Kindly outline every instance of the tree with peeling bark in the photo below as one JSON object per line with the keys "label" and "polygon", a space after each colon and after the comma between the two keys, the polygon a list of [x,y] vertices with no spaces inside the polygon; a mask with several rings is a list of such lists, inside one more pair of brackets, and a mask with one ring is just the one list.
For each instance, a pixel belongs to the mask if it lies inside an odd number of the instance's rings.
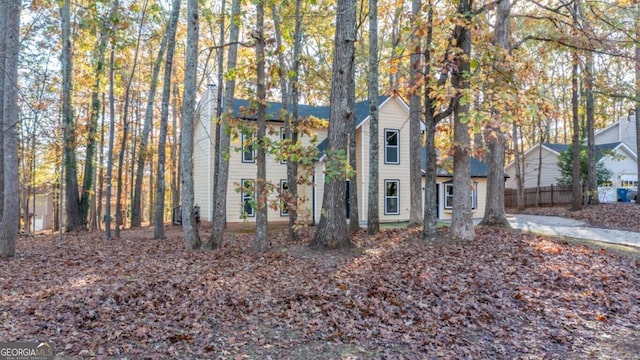
{"label": "tree with peeling bark", "polygon": [[328,146],[325,156],[325,180],[322,211],[323,215],[320,220],[317,231],[311,244],[312,247],[322,249],[335,249],[352,247],[347,228],[344,201],[346,195],[347,163],[347,137],[349,122],[352,118],[353,107],[348,107],[355,102],[354,88],[351,84],[354,80],[353,74],[354,68],[356,7],[354,0],[337,0],[336,30],[334,44],[332,87],[330,99],[330,120],[328,134]]}
{"label": "tree with peeling bark", "polygon": [[[421,46],[422,38],[418,35],[419,31],[413,31],[409,40],[411,49],[410,63],[410,121],[409,159],[410,185],[410,211],[409,226],[414,227],[422,226],[423,222],[422,191],[422,177],[420,153],[420,149],[422,145],[421,128],[423,111],[421,94],[422,84],[422,53]],[[422,0],[413,0],[411,22],[414,29],[421,28],[421,16]]]}
{"label": "tree with peeling bark", "polygon": [[4,26],[0,26],[3,31],[0,35],[0,43],[3,43],[3,47],[10,56],[3,54],[0,58],[0,65],[3,70],[0,74],[3,86],[0,93],[3,99],[0,120],[2,143],[3,166],[1,172],[3,179],[3,209],[0,222],[0,258],[13,257],[15,254],[19,223],[19,168],[18,149],[19,145],[18,132],[19,117],[18,112],[18,68],[20,49],[20,26],[21,0],[1,0],[0,5],[0,18]]}
{"label": "tree with peeling bark", "polygon": [[182,121],[180,130],[182,139],[180,151],[180,165],[182,212],[182,224],[186,251],[198,250],[202,244],[200,240],[194,212],[193,152],[194,120],[196,93],[196,83],[198,59],[198,39],[199,35],[198,0],[187,0],[187,44],[186,55]]}
{"label": "tree with peeling bark", "polygon": [[[504,196],[504,162],[506,142],[506,137],[503,130],[503,117],[505,109],[498,109],[494,107],[491,114],[495,119],[485,132],[485,138],[488,144],[487,153],[485,159],[488,165],[486,202],[485,213],[481,224],[485,226],[505,227],[509,228],[510,226],[506,218]],[[498,48],[497,57],[494,61],[493,66],[496,74],[507,73],[494,76],[496,87],[507,89],[512,79],[506,77],[509,73],[500,68],[509,54],[510,46],[510,18],[511,4],[510,0],[502,0],[497,4],[496,13],[496,20],[494,34],[494,44]]]}
{"label": "tree with peeling bark", "polygon": [[461,98],[456,104],[453,111],[454,122],[453,189],[453,211],[451,229],[451,235],[455,238],[463,240],[473,240],[475,235],[471,209],[470,194],[472,190],[470,163],[471,142],[468,123],[471,99],[470,94],[470,84],[471,68],[470,64],[471,48],[471,25],[472,9],[470,0],[459,0],[457,10],[459,20],[454,29],[455,46],[457,51],[455,57],[455,70],[452,75],[452,84]]}

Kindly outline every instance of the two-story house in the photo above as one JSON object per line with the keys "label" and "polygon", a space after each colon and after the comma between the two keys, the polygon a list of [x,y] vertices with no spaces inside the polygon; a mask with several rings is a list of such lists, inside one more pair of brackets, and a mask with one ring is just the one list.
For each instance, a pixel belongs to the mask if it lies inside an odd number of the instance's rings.
{"label": "two-story house", "polygon": [[[379,213],[381,222],[401,222],[409,220],[409,107],[401,97],[382,96],[379,100]],[[213,92],[208,90],[204,93],[197,110],[194,139],[194,171],[195,201],[200,207],[201,220],[211,221],[214,182],[215,129],[214,118],[216,102]],[[227,189],[227,222],[254,221],[254,212],[250,205],[255,197],[252,193],[240,190],[241,185],[248,185],[256,176],[255,156],[245,136],[241,135],[232,141],[229,157],[229,177]],[[321,216],[324,185],[324,150],[326,146],[327,128],[318,127],[313,129],[318,141],[313,143],[310,136],[302,136],[300,140],[305,144],[318,144],[318,159],[310,174],[306,174],[313,184],[299,186],[298,193],[305,200],[298,207],[299,215],[310,223],[317,223]],[[356,103],[356,165],[359,217],[362,223],[367,220],[369,177],[369,101]],[[443,171],[438,178],[438,213],[440,218],[450,218],[453,189],[450,174]],[[483,216],[486,190],[486,171],[473,173],[473,189],[470,195],[476,218]],[[267,155],[267,182],[278,185],[282,191],[287,188],[286,164],[273,155]],[[275,140],[283,135],[283,124],[278,115],[283,105],[269,102],[267,109],[268,131]],[[329,106],[300,105],[299,118],[311,117],[329,120]],[[256,119],[240,109],[248,106],[247,100],[235,100],[234,113],[243,121],[251,122]],[[286,221],[286,207],[269,208],[268,218],[270,222]],[[279,194],[275,191],[268,198],[273,201],[278,200]],[[349,189],[355,188],[349,184]]]}
{"label": "two-story house", "polygon": [[[636,187],[638,178],[637,171],[637,158],[635,134],[635,117],[623,117],[617,122],[603,129],[595,131],[595,145],[596,160],[602,163],[611,173],[610,184],[615,187]],[[523,156],[524,166],[524,188],[530,188],[540,186],[556,185],[561,173],[557,165],[559,156],[561,152],[569,149],[570,145],[566,144],[544,143],[538,143],[525,151]],[[511,162],[505,166],[505,172],[510,176],[504,187],[515,189],[517,186],[515,176],[515,163]],[[608,156],[610,154],[615,156]]]}

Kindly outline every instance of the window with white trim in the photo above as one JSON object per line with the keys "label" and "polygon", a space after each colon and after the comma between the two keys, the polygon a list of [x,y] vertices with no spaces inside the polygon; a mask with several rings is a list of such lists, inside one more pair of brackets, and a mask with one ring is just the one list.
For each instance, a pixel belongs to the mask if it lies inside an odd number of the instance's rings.
{"label": "window with white trim", "polygon": [[399,180],[385,180],[385,200],[384,211],[385,215],[400,215],[399,206]]}
{"label": "window with white trim", "polygon": [[253,146],[254,137],[253,134],[248,134],[242,133],[241,139],[242,141],[242,147],[241,151],[242,157],[242,163],[255,163],[255,150]]}
{"label": "window with white trim", "polygon": [[283,216],[287,216],[289,215],[288,208],[287,199],[289,195],[288,192],[289,189],[287,180],[285,179],[281,179],[280,182],[280,197],[281,201],[280,208],[280,215]]}
{"label": "window with white trim", "polygon": [[384,129],[384,148],[385,164],[400,164],[399,153],[399,130],[391,129]]}
{"label": "window with white trim", "polygon": [[[444,184],[444,209],[453,209],[453,182],[451,181]],[[477,182],[473,182],[472,187],[470,192],[471,208],[476,210],[477,206]]]}
{"label": "window with white trim", "polygon": [[242,188],[241,191],[242,197],[241,195],[242,214],[247,217],[255,217],[254,200],[255,199],[254,192],[254,181],[250,179],[241,179],[241,184]]}

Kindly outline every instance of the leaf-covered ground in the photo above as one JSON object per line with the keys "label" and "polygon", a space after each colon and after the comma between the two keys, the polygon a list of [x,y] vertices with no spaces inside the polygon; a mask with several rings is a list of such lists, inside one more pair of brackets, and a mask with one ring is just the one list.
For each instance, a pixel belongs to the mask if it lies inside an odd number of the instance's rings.
{"label": "leaf-covered ground", "polygon": [[559,216],[583,220],[591,226],[629,231],[640,232],[640,204],[630,203],[602,203],[604,204],[587,206],[581,210],[577,211],[570,211],[566,206],[554,207],[531,207],[521,211],[514,209],[507,209],[511,212],[518,212],[528,214],[536,215]]}
{"label": "leaf-covered ground", "polygon": [[[123,239],[106,242],[97,234],[67,235],[61,243],[50,237],[21,238],[16,259],[0,260],[0,341],[32,340],[53,342],[61,358],[125,356],[129,358],[274,359],[569,359],[636,359],[640,353],[640,261],[585,246],[556,242],[541,236],[511,231],[477,228],[477,240],[465,244],[443,238],[427,244],[420,241],[416,229],[387,229],[379,237],[356,236],[358,249],[348,252],[315,252],[302,243],[286,244],[282,233],[271,233],[272,250],[261,256],[250,253],[252,234],[235,234],[224,249],[210,252],[184,253],[179,228],[172,228],[168,240],[154,241],[150,229],[123,232]],[[310,239],[312,228],[303,232],[303,239]]]}

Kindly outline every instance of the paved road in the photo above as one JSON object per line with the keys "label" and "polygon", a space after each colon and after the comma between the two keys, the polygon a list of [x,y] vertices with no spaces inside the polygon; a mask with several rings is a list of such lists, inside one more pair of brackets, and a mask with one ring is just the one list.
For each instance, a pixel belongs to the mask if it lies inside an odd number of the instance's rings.
{"label": "paved road", "polygon": [[640,233],[625,231],[590,227],[583,221],[578,220],[552,216],[525,215],[519,214],[507,214],[507,219],[514,228],[541,234],[563,236],[620,244],[637,247],[640,247]]}

